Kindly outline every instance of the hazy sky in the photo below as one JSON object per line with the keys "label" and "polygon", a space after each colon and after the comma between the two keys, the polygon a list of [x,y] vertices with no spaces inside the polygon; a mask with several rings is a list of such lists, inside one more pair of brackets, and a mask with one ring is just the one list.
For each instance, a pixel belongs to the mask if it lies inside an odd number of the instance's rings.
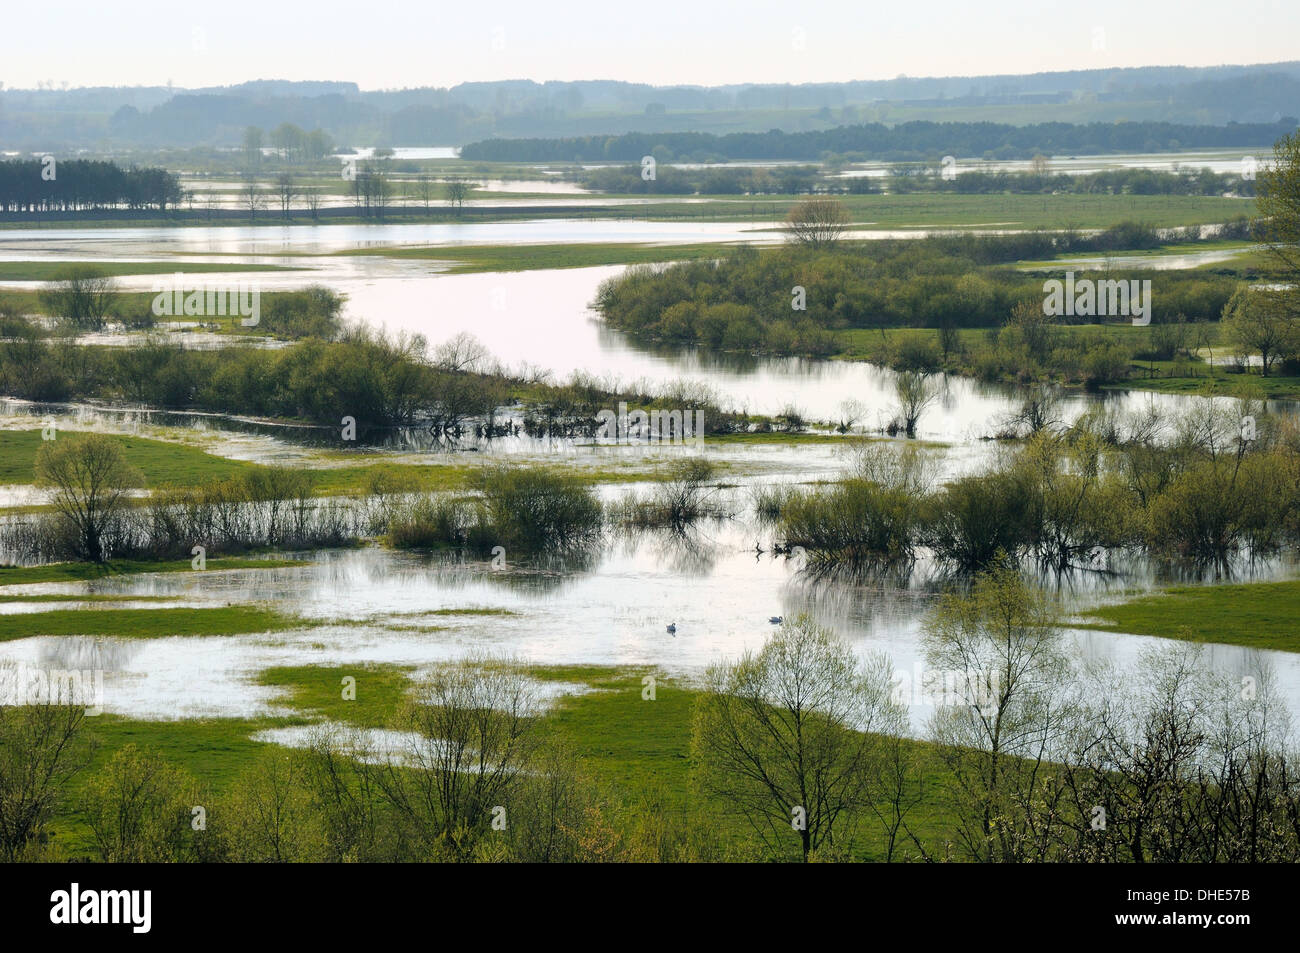
{"label": "hazy sky", "polygon": [[367,89],[451,85],[464,81],[504,79],[616,79],[657,84],[838,81],[912,75],[964,75],[1136,65],[1250,63],[1300,59],[1300,0],[994,0],[643,0],[582,0],[548,3],[537,0],[458,0],[431,3],[358,0],[276,3],[271,0],[226,0],[222,3],[92,0],[15,0],[0,11],[0,81],[8,87],[31,87],[46,80],[73,85],[222,85],[260,78],[350,80]]}

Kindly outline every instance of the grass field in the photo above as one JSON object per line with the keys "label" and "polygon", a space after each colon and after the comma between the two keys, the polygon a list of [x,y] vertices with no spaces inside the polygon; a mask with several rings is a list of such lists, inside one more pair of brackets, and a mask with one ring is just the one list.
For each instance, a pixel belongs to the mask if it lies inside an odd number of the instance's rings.
{"label": "grass field", "polygon": [[1296,610],[1300,603],[1300,581],[1173,587],[1117,605],[1100,608],[1086,613],[1087,622],[1077,627],[1202,642],[1224,643],[1258,649],[1300,652],[1300,629],[1296,624]]}
{"label": "grass field", "polygon": [[[882,229],[987,227],[992,228],[1103,228],[1124,221],[1139,221],[1161,227],[1214,223],[1254,213],[1253,199],[1200,196],[969,194],[943,193],[911,193],[892,195],[837,195],[860,227]],[[512,195],[495,205],[454,210],[443,206],[389,206],[384,220],[344,212],[321,219],[330,224],[390,224],[396,222],[508,222],[522,219],[706,221],[749,222],[758,227],[778,228],[791,206],[809,197],[805,195],[738,196],[734,195],[657,196],[639,193],[632,195],[605,194],[613,204],[584,204],[580,201],[561,207],[531,204],[528,196]],[[175,216],[103,217],[96,219],[57,220],[60,227],[209,227],[214,223],[199,213],[180,213]],[[251,225],[285,225],[278,215],[260,215]],[[245,215],[217,218],[219,224],[250,225]],[[302,225],[312,221],[305,211],[298,211],[288,222]],[[32,222],[0,223],[0,227],[31,228]]]}
{"label": "grass field", "polygon": [[[338,667],[302,666],[270,668],[258,673],[257,684],[285,689],[283,703],[300,711],[305,715],[369,727],[382,727],[391,723],[407,698],[411,685],[410,677],[413,667],[392,665],[353,665]],[[348,677],[355,679],[355,698],[344,698],[343,680]]]}
{"label": "grass field", "polygon": [[[737,845],[750,836],[742,821],[695,790],[691,782],[690,740],[697,691],[658,672],[655,700],[642,700],[642,672],[597,666],[562,666],[527,669],[535,678],[585,684],[593,691],[562,697],[544,719],[544,726],[570,744],[586,772],[634,819],[642,806],[652,804],[670,817],[707,817],[710,839]],[[71,857],[87,855],[94,843],[76,805],[88,779],[127,743],[154,750],[198,779],[207,795],[218,797],[227,792],[268,746],[250,739],[258,730],[325,719],[367,727],[390,725],[412,688],[408,670],[398,665],[274,667],[259,674],[258,683],[285,689],[284,701],[299,717],[282,718],[137,721],[104,714],[86,721],[86,730],[96,747],[92,763],[69,784],[64,808],[52,826],[56,840]],[[908,747],[921,765],[921,799],[911,820],[923,840],[937,841],[951,826],[952,811],[934,767],[927,761],[930,745],[913,741]],[[884,843],[873,818],[862,818],[857,852],[863,860],[882,859]],[[346,675],[356,677],[356,700],[343,700],[341,682]]]}
{"label": "grass field", "polygon": [[672,245],[655,245],[643,243],[576,243],[571,244],[402,247],[398,248],[369,248],[337,253],[345,255],[367,255],[406,259],[423,259],[455,262],[447,273],[453,274],[575,268],[615,264],[654,263],[716,257],[724,246],[719,243]]}
{"label": "grass field", "polygon": [[[141,471],[148,487],[153,488],[167,485],[192,486],[229,478],[253,468],[254,464],[217,457],[191,447],[155,440],[130,436],[116,437],[122,446],[127,462]],[[41,430],[0,430],[0,484],[16,484],[31,483],[34,479],[34,466],[37,453],[43,443]]]}
{"label": "grass field", "polygon": [[76,609],[26,613],[0,614],[0,641],[42,636],[101,636],[123,638],[153,638],[174,636],[225,635],[283,630],[303,625],[302,619],[269,609],[244,605],[212,608],[106,609]]}
{"label": "grass field", "polygon": [[[382,484],[387,492],[427,492],[464,489],[480,466],[446,461],[446,455],[430,454],[430,463],[345,463],[349,455],[325,452],[321,458],[337,465],[294,468],[310,476],[314,491],[320,495],[349,495],[367,493]],[[141,471],[146,489],[199,486],[268,468],[260,464],[223,458],[183,444],[131,436],[116,436],[123,446],[127,462]],[[0,485],[31,484],[35,480],[34,463],[42,439],[40,430],[4,430],[0,432]],[[605,463],[597,467],[560,466],[588,484],[667,479],[666,466],[630,460]]]}

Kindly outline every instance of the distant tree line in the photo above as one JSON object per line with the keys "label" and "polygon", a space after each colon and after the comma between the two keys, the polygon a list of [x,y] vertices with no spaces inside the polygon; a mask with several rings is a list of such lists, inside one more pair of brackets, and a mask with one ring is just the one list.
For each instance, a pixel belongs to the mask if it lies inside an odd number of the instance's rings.
{"label": "distant tree line", "polygon": [[1255,180],[1238,173],[1216,173],[1207,167],[1177,172],[1166,172],[1147,169],[1116,169],[1080,174],[1003,171],[968,171],[949,178],[915,169],[891,176],[888,180],[889,192],[945,191],[963,194],[1014,193],[1036,194],[1047,193],[1217,196],[1229,192],[1244,196],[1255,195]]}
{"label": "distant tree line", "polygon": [[816,160],[827,152],[873,159],[919,160],[951,155],[959,157],[1030,158],[1037,154],[1056,155],[1175,151],[1186,148],[1247,148],[1270,144],[1296,128],[1295,117],[1284,117],[1273,123],[1228,124],[1223,126],[1178,124],[1152,121],[1078,124],[1040,123],[1021,126],[993,123],[911,121],[891,127],[880,123],[848,125],[825,130],[792,133],[774,129],[763,133],[630,133],[614,136],[597,135],[567,138],[489,139],[468,144],[462,150],[462,159],[492,161],[639,161],[643,156],[667,152],[677,158]]}
{"label": "distant tree line", "polygon": [[305,161],[318,160],[329,156],[334,150],[335,146],[330,136],[319,128],[308,132],[292,123],[284,122],[272,130],[269,135],[270,144],[284,154],[287,158]]}
{"label": "distant tree line", "polygon": [[814,166],[763,168],[684,169],[666,165],[658,166],[654,180],[643,178],[639,163],[635,165],[606,167],[585,172],[578,179],[583,188],[593,191],[623,194],[640,193],[675,195],[804,194],[828,190],[831,186]]}
{"label": "distant tree line", "polygon": [[714,195],[871,194],[886,191],[892,194],[922,192],[954,192],[960,194],[1108,194],[1215,196],[1231,193],[1241,196],[1255,196],[1255,180],[1239,173],[1217,173],[1207,168],[1170,172],[1145,169],[1116,169],[1080,174],[1027,171],[967,171],[945,179],[938,164],[921,164],[897,167],[886,178],[832,175],[813,165],[761,167],[728,166],[700,169],[658,164],[654,179],[643,178],[640,163],[587,170],[572,177],[587,190],[617,194]]}
{"label": "distant tree line", "polygon": [[123,168],[110,161],[75,159],[58,161],[57,156],[52,166],[39,159],[22,159],[0,162],[0,212],[77,211],[123,208],[164,210],[181,202],[183,193],[178,176],[161,168]]}

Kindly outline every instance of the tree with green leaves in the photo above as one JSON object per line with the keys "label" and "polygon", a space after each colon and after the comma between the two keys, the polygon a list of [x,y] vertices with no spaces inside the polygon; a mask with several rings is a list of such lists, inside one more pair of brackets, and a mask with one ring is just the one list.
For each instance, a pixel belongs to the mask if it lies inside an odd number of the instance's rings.
{"label": "tree with green leaves", "polygon": [[55,489],[53,505],[69,529],[79,557],[101,563],[107,558],[106,537],[117,517],[130,488],[142,484],[142,474],[127,463],[121,442],[102,433],[64,436],[42,444],[36,455],[35,471],[38,482]]}
{"label": "tree with green leaves", "polygon": [[1259,214],[1256,224],[1257,236],[1267,244],[1276,262],[1292,276],[1300,272],[1300,133],[1292,133],[1279,140],[1274,147],[1273,161],[1263,165],[1258,177],[1256,206]]}
{"label": "tree with green leaves", "polygon": [[24,695],[28,673],[10,663],[0,667],[0,859],[9,862],[21,859],[41,835],[52,816],[67,783],[88,761],[89,749],[82,734],[86,707],[67,703],[68,699],[49,696],[30,698]]}
{"label": "tree with green leaves", "polygon": [[1272,366],[1278,361],[1300,352],[1300,311],[1296,307],[1294,293],[1278,289],[1252,288],[1244,286],[1235,293],[1223,311],[1222,328],[1224,337],[1243,353],[1260,355],[1262,376],[1267,377]]}
{"label": "tree with green leaves", "polygon": [[1042,815],[1051,816],[1049,798],[1062,795],[1045,787],[1047,759],[1054,743],[1070,729],[1072,708],[1061,687],[1067,682],[1070,663],[1063,649],[1058,609],[1045,593],[1024,580],[1016,567],[1000,567],[976,578],[969,591],[946,595],[925,622],[924,644],[929,669],[943,675],[943,693],[931,723],[931,734],[959,815],[955,843],[973,861],[1020,861],[1032,859],[1045,847],[1040,840]]}

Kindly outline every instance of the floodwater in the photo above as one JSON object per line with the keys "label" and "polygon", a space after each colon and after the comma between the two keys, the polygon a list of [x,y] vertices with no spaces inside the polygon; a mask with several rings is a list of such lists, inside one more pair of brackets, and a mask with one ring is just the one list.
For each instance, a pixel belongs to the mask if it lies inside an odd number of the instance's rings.
{"label": "floodwater", "polygon": [[[620,273],[623,266],[458,275],[446,275],[447,262],[330,254],[338,251],[394,245],[608,241],[682,242],[779,240],[780,235],[730,223],[540,221],[500,223],[253,227],[26,230],[0,232],[0,261],[40,258],[167,261],[193,255],[197,260],[283,265],[294,271],[194,275],[186,280],[203,285],[248,281],[267,292],[319,281],[347,296],[346,316],[399,332],[423,334],[432,347],[462,332],[474,335],[505,366],[545,368],[561,379],[577,371],[624,382],[643,381],[655,386],[683,380],[708,383],[722,405],[772,415],[793,406],[815,420],[838,420],[843,401],[851,398],[867,406],[863,426],[883,426],[893,414],[894,373],[868,364],[708,353],[694,349],[649,350],[603,324],[589,306],[601,281]],[[952,377],[945,382],[938,405],[921,421],[920,437],[953,441],[987,436],[1017,402],[1013,389]],[[1123,410],[1152,404],[1172,410],[1189,398],[1135,393],[1069,397],[1064,411],[1071,416],[1100,401]],[[173,280],[166,275],[119,278],[123,289],[148,291]],[[37,283],[11,282],[0,286],[31,287]]]}
{"label": "floodwater", "polygon": [[[1087,156],[1056,155],[1048,157],[1048,173],[1082,175],[1105,171],[1128,169],[1144,169],[1163,172],[1208,168],[1216,173],[1240,173],[1249,167],[1256,172],[1271,160],[1268,150],[1251,152],[1243,149],[1214,149],[1159,153],[1116,154]],[[1034,159],[992,160],[954,156],[956,175],[971,172],[1029,172],[1033,170]],[[884,177],[890,174],[894,166],[912,163],[854,163],[852,167],[840,173],[841,177]]]}
{"label": "floodwater", "polygon": [[[422,668],[472,653],[493,653],[545,665],[597,664],[697,679],[709,664],[760,647],[774,629],[768,617],[808,613],[850,642],[859,654],[886,653],[899,673],[913,679],[924,667],[919,631],[935,590],[923,564],[903,586],[882,582],[834,582],[802,571],[797,561],[754,551],[757,542],[767,549],[767,535],[742,519],[703,527],[683,537],[661,532],[615,538],[595,559],[534,565],[508,562],[499,572],[486,563],[371,550],[317,552],[301,567],[117,577],[86,584],[22,587],[26,591],[86,590],[126,596],[176,596],[189,606],[260,602],[326,621],[287,633],[151,639],[32,638],[0,644],[0,660],[49,669],[104,670],[103,710],[139,718],[235,717],[283,714],[279,691],[257,684],[256,673],[275,666],[392,663]],[[1220,673],[1257,676],[1271,665],[1287,703],[1300,706],[1300,655],[1212,645],[1205,660]],[[1064,642],[1078,658],[1131,667],[1144,652],[1168,643],[1155,639],[1071,629]],[[1134,565],[1110,580],[1090,574],[1063,584],[1061,594],[1072,606],[1094,605],[1129,586],[1151,582],[1150,569]],[[931,709],[921,698],[911,709],[914,730],[920,731]],[[1276,578],[1292,567],[1260,567],[1256,578]],[[474,609],[506,610],[510,615],[447,614]]]}
{"label": "floodwater", "polygon": [[[389,552],[378,548],[313,554],[301,567],[115,577],[88,583],[6,587],[5,595],[59,593],[76,602],[87,593],[176,597],[182,605],[271,604],[317,620],[301,630],[230,637],[145,639],[29,638],[0,644],[0,660],[52,668],[105,670],[104,710],[136,717],[163,718],[270,714],[283,711],[281,694],[256,682],[257,672],[276,665],[395,663],[423,667],[479,649],[507,653],[541,664],[606,664],[697,677],[708,664],[760,646],[773,629],[767,618],[808,612],[863,652],[886,651],[899,671],[914,675],[921,664],[920,630],[937,585],[936,569],[923,563],[905,580],[847,580],[822,578],[771,552],[771,532],[751,522],[740,503],[735,518],[702,526],[684,537],[660,533],[615,536],[589,560],[542,564],[509,561],[500,572],[483,563]],[[0,259],[201,260],[290,265],[292,272],[192,276],[201,283],[252,279],[268,290],[318,281],[348,295],[347,314],[397,332],[422,333],[432,345],[468,331],[505,365],[547,368],[559,379],[577,371],[625,383],[704,382],[721,405],[774,414],[792,405],[814,420],[834,420],[849,398],[863,405],[858,427],[878,428],[892,416],[894,373],[868,364],[716,355],[693,349],[648,350],[602,324],[588,307],[599,284],[621,267],[449,276],[443,262],[329,254],[380,245],[602,241],[696,242],[779,239],[735,224],[540,221],[491,224],[28,230],[0,232]],[[0,426],[32,426],[31,418],[52,415],[61,426],[176,438],[235,459],[319,465],[327,462],[289,429],[252,421],[70,405],[44,408],[7,400],[0,408]],[[1015,389],[950,377],[919,426],[919,437],[945,443],[945,473],[965,472],[985,462],[998,446],[986,440],[1019,405]],[[705,441],[706,452],[723,463],[741,504],[754,481],[808,481],[833,477],[845,464],[831,445],[717,447]],[[1205,661],[1220,672],[1255,675],[1272,666],[1287,702],[1300,711],[1300,655],[1210,646]],[[1148,564],[1114,564],[1115,577],[1085,574],[1062,583],[1062,596],[1074,607],[1100,604],[1169,579]],[[1066,636],[1081,658],[1106,659],[1126,668],[1162,640],[1076,630]],[[1066,396],[1060,412],[1066,422],[1099,403],[1120,410],[1186,410],[1203,398],[1135,393]],[[500,442],[455,461],[502,455],[602,465],[621,450]],[[1241,568],[1240,578],[1294,578],[1289,562]],[[26,489],[6,489],[0,502],[19,506],[44,500]],[[159,277],[122,278],[123,288],[149,290]],[[384,452],[393,460],[445,459],[396,449]],[[433,614],[481,608],[506,610],[509,615]],[[5,611],[40,611],[53,605],[18,602]],[[924,722],[927,706],[912,707],[914,729]],[[648,487],[603,487],[605,496]],[[1295,412],[1295,405],[1275,402],[1272,411]]]}

